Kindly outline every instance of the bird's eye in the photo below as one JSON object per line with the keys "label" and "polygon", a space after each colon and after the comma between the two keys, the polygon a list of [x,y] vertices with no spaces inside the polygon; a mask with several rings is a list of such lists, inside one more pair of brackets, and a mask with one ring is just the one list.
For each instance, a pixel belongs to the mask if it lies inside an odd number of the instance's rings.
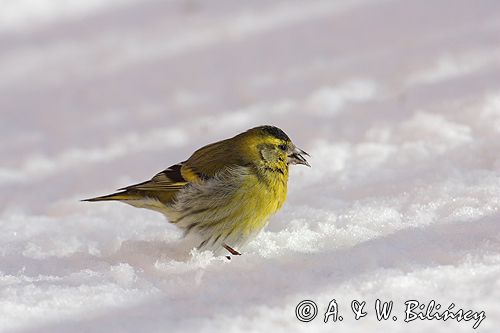
{"label": "bird's eye", "polygon": [[287,150],[287,146],[283,144],[282,144],[277,147],[283,151],[286,151]]}

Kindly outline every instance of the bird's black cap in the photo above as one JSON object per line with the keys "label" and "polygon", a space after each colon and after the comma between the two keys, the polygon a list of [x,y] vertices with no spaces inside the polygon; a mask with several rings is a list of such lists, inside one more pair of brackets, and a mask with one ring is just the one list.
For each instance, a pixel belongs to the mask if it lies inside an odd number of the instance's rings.
{"label": "bird's black cap", "polygon": [[281,140],[288,141],[286,142],[291,141],[287,134],[279,128],[274,126],[266,125],[264,126],[260,126],[259,128],[263,131],[270,135],[275,137]]}

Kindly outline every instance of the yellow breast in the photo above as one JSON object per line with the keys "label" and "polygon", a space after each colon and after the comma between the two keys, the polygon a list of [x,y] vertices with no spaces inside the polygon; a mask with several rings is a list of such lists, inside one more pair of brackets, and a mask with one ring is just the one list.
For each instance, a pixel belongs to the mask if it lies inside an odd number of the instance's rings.
{"label": "yellow breast", "polygon": [[268,178],[267,182],[257,175],[249,175],[233,200],[239,200],[241,203],[240,209],[236,213],[240,218],[242,230],[247,235],[257,232],[265,226],[269,217],[278,211],[283,205],[286,199],[287,193],[287,174],[281,175]]}

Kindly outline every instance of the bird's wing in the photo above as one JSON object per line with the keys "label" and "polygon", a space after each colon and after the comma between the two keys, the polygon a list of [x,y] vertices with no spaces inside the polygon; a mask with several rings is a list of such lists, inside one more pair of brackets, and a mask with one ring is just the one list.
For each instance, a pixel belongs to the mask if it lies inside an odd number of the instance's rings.
{"label": "bird's wing", "polygon": [[192,156],[188,160],[184,162],[181,171],[183,178],[190,182],[199,182],[213,177],[220,172],[234,166],[248,166],[249,162],[240,151],[239,142],[235,140],[235,138],[225,140],[207,145],[194,152]]}
{"label": "bird's wing", "polygon": [[168,168],[158,173],[150,180],[137,184],[129,186],[119,189],[119,191],[123,190],[127,191],[131,190],[148,191],[174,191],[178,190],[189,183],[182,177],[181,170],[183,166],[183,163],[179,163]]}
{"label": "bird's wing", "polygon": [[232,166],[245,166],[249,163],[245,163],[234,144],[228,144],[227,140],[223,140],[203,147],[196,151],[188,160],[172,166],[158,173],[150,180],[123,188],[118,190],[162,191],[175,191],[180,189],[190,183],[198,183],[211,178],[221,171]]}

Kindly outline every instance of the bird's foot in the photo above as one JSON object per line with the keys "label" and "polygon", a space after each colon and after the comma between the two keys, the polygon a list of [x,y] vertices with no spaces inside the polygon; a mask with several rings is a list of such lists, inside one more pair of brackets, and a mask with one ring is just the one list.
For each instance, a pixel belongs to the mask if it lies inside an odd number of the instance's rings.
{"label": "bird's foot", "polygon": [[[233,249],[233,248],[226,244],[224,244],[223,247],[232,255],[241,255],[241,253]],[[226,256],[230,258],[227,259],[229,259],[231,258],[228,256]]]}

